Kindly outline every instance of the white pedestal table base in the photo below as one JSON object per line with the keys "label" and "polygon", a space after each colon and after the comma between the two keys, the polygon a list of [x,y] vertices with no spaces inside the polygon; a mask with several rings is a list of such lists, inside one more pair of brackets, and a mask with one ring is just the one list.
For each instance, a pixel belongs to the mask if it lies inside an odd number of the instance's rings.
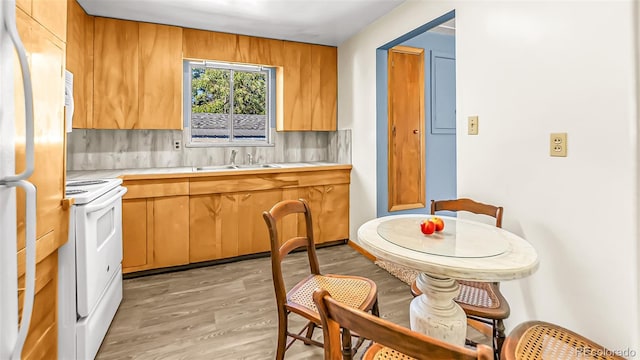
{"label": "white pedestal table base", "polygon": [[413,299],[410,305],[410,326],[412,330],[423,333],[432,337],[460,346],[464,346],[465,342],[467,325],[466,316],[461,307],[453,300],[459,293],[460,287],[456,280],[438,276],[434,276],[424,273],[420,273],[416,280],[416,284],[423,294]]}

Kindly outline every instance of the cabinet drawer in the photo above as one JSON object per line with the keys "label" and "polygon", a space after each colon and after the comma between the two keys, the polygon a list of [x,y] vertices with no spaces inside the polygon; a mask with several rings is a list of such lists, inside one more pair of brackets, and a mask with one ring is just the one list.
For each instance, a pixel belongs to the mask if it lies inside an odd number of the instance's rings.
{"label": "cabinet drawer", "polygon": [[189,178],[179,180],[172,179],[166,180],[145,180],[125,181],[123,185],[129,190],[125,195],[124,199],[146,198],[153,197],[175,196],[182,195],[189,195]]}
{"label": "cabinet drawer", "polygon": [[268,173],[257,175],[250,175],[220,176],[208,178],[192,178],[190,185],[190,195],[198,195],[216,193],[222,193],[292,188],[330,184],[346,184],[350,183],[350,170],[347,169],[343,170],[323,170],[308,172],[299,172]]}

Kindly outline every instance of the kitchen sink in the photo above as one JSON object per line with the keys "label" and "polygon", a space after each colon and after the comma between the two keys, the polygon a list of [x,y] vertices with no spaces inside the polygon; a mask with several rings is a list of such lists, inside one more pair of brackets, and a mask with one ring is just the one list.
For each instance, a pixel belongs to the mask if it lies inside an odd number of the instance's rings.
{"label": "kitchen sink", "polygon": [[195,170],[198,171],[213,171],[228,170],[249,169],[272,168],[280,168],[280,165],[272,164],[253,164],[251,165],[230,165],[210,166],[196,167]]}
{"label": "kitchen sink", "polygon": [[280,165],[272,164],[254,164],[250,165],[237,165],[237,168],[242,169],[248,169],[267,168],[277,168],[281,167]]}
{"label": "kitchen sink", "polygon": [[236,169],[239,167],[232,165],[222,165],[220,166],[212,166],[196,167],[196,171],[209,171],[228,170]]}

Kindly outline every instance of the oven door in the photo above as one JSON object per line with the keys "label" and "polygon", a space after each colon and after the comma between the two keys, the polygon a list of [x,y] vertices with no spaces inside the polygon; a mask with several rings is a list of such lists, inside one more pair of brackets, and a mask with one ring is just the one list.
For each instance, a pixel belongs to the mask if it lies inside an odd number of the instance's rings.
{"label": "oven door", "polygon": [[121,265],[122,257],[122,197],[128,190],[123,187],[117,187],[95,200],[76,207],[76,258],[77,298],[77,312],[80,317],[86,317],[95,308],[96,304]]}

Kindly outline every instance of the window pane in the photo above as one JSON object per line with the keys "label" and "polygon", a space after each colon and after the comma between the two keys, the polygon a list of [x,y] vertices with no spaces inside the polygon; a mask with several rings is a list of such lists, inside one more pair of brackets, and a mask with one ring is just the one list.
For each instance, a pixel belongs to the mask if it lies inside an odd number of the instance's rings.
{"label": "window pane", "polygon": [[233,121],[233,141],[267,141],[267,136],[268,111],[267,106],[267,92],[268,74],[265,72],[254,72],[234,71],[233,96],[233,106],[234,110]]}
{"label": "window pane", "polygon": [[230,70],[199,67],[191,67],[191,86],[192,98],[191,121],[191,133],[193,142],[228,142],[231,118],[230,93]]}

